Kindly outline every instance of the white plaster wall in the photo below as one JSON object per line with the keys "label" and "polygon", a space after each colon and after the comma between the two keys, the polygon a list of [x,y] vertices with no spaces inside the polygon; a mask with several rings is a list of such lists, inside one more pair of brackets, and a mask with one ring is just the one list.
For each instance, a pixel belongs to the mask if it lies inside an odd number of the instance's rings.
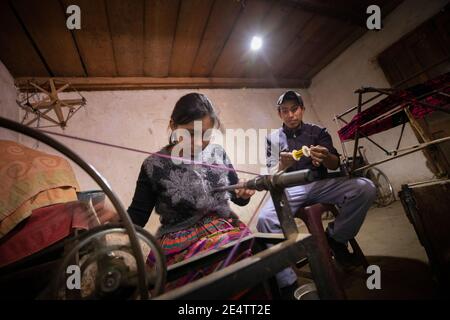
{"label": "white plaster wall", "polygon": [[[2,62],[0,60],[0,117],[7,118],[13,120],[17,120],[19,116],[19,109],[15,101],[16,97],[16,89],[14,85],[14,81],[12,76]],[[12,140],[17,141],[19,135],[9,130],[0,129],[0,139]]]}
{"label": "white plaster wall", "polygon": [[[313,105],[318,115],[320,123],[329,128],[332,133],[334,143],[340,152],[341,150],[340,144],[337,134],[337,126],[332,120],[334,114],[341,113],[357,104],[357,95],[352,92],[362,86],[369,86],[385,88],[390,86],[376,60],[377,55],[392,44],[399,40],[402,36],[413,30],[422,23],[440,11],[448,2],[444,0],[433,0],[429,1],[417,0],[407,0],[402,3],[388,16],[383,19],[384,28],[377,32],[368,32],[313,78],[311,86],[308,90]],[[379,166],[390,178],[397,191],[403,183],[426,180],[433,177],[431,171],[425,165],[426,160],[422,153],[418,152],[400,159],[391,161]],[[400,126],[391,130],[372,136],[373,140],[390,150],[394,149],[400,132]],[[367,147],[367,155],[370,162],[374,162],[383,159],[386,155],[365,139],[361,143]],[[418,143],[408,123],[407,125],[401,147],[412,145]],[[347,150],[352,150],[353,145],[349,142]],[[352,114],[345,119],[351,119]]]}

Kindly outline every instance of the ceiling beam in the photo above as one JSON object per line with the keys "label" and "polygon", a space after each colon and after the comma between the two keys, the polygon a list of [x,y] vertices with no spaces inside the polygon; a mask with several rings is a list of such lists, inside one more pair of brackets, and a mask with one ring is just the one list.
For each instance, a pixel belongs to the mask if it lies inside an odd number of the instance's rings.
{"label": "ceiling beam", "polygon": [[[217,78],[195,77],[165,77],[161,78],[149,77],[57,77],[52,79],[56,81],[62,81],[70,83],[73,87],[80,91],[118,90],[166,89],[201,88],[307,88],[310,84],[310,79],[288,79],[284,78],[280,79],[270,78]],[[15,81],[16,86],[23,91],[34,90],[29,84],[29,80],[35,83],[44,83],[50,79],[46,78],[17,77]]]}

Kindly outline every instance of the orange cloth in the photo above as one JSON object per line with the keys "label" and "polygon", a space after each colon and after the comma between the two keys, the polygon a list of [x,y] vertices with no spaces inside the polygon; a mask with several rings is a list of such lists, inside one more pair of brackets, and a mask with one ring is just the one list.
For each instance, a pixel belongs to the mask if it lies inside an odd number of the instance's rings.
{"label": "orange cloth", "polygon": [[80,189],[74,173],[68,161],[63,158],[32,149],[12,141],[0,140],[0,238],[15,227],[19,223],[30,215],[32,210],[41,207],[57,203],[60,203],[77,200],[76,191]]}

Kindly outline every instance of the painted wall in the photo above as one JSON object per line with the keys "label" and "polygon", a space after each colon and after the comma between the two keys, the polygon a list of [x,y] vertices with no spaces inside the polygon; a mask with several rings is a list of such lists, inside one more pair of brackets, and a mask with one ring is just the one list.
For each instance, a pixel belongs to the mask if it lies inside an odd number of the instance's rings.
{"label": "painted wall", "polygon": [[[332,121],[333,115],[341,113],[357,104],[357,96],[354,91],[362,86],[369,86],[385,88],[390,86],[376,60],[377,55],[392,44],[399,40],[402,36],[413,30],[422,23],[440,11],[449,1],[441,0],[424,1],[420,0],[405,0],[386,18],[382,17],[384,26],[382,30],[377,32],[368,32],[313,78],[311,85],[308,89],[314,108],[318,115],[321,124],[329,128],[333,135],[334,145],[341,151],[340,143],[337,134],[337,125]],[[379,166],[389,177],[397,190],[405,183],[430,179],[433,175],[426,165],[426,160],[422,153],[418,152],[400,159],[391,161]],[[390,150],[395,149],[401,126],[373,136],[373,140]],[[367,147],[367,155],[370,162],[374,162],[383,159],[386,155],[365,139],[361,143]],[[404,147],[418,143],[408,123],[400,147]],[[348,143],[348,150],[352,150],[354,144]],[[354,114],[346,118],[349,121]]]}

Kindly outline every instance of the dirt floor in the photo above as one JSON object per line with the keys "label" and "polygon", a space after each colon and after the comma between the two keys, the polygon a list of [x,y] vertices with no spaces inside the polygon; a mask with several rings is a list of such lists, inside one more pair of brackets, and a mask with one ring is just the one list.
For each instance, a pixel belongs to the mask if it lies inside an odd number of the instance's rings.
{"label": "dirt floor", "polygon": [[[365,221],[356,239],[364,253],[369,263],[380,267],[381,275],[381,289],[368,290],[366,283],[369,276],[362,266],[348,272],[344,272],[338,267],[338,272],[348,299],[424,299],[443,298],[442,294],[438,293],[432,277],[425,251],[419,241],[412,225],[409,221],[400,202],[396,201],[388,207],[380,208],[373,208],[369,211]],[[298,271],[300,285],[310,282],[310,273],[307,265]],[[300,232],[307,232],[305,227],[300,221]],[[324,226],[326,226],[329,220],[324,219]]]}

